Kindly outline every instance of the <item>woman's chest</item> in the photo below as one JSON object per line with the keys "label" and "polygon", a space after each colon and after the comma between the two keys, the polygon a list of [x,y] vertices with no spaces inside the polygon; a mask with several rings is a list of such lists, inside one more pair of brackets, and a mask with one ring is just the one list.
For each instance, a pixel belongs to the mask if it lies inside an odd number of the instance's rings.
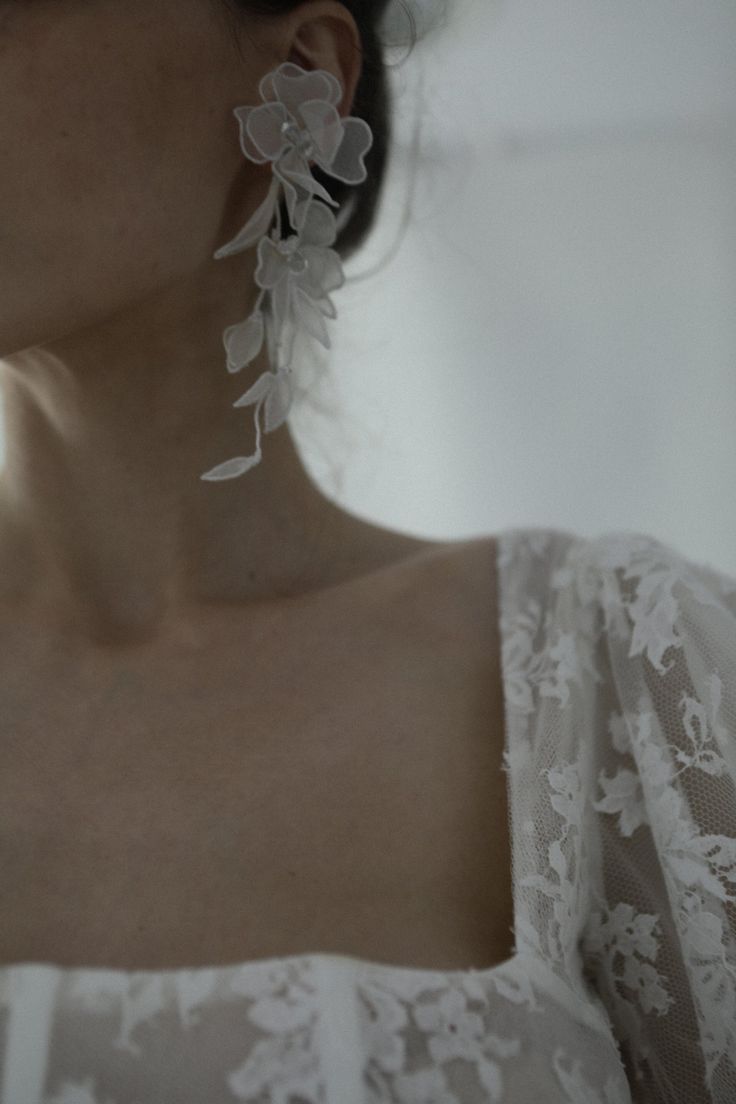
{"label": "woman's chest", "polygon": [[[313,952],[330,952],[418,967],[484,968],[510,956],[513,923],[503,748],[503,706],[497,657],[478,650],[478,640],[438,636],[433,647],[408,648],[388,635],[348,649],[327,644],[298,663],[288,647],[261,664],[260,678],[208,666],[200,672],[119,670],[116,679],[81,698],[82,687],[37,685],[38,707],[16,720],[10,765],[1,787],[0,846],[5,885],[5,918],[0,936],[0,962],[38,961],[128,969],[194,967]],[[55,723],[54,742],[38,737]]]}

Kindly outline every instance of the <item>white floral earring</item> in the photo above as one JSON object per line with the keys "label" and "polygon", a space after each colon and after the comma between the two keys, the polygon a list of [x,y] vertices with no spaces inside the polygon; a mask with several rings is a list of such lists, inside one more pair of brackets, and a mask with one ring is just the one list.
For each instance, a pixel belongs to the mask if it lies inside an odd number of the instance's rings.
{"label": "white floral earring", "polygon": [[[200,476],[203,481],[220,481],[240,477],[262,460],[260,410],[265,402],[265,433],[278,429],[288,417],[293,401],[292,360],[296,328],[301,325],[328,350],[331,346],[324,319],[338,316],[328,293],[344,286],[345,277],[340,256],[332,247],[337,237],[336,202],[313,177],[309,162],[313,160],[326,174],[353,186],[368,179],[363,158],[373,144],[372,130],[365,121],[351,116],[341,120],[337,107],[344,93],[339,81],[326,70],[307,71],[288,61],[263,78],[258,87],[264,104],[233,109],[240,124],[240,145],[247,159],[260,164],[272,162],[274,176],[267,197],[236,237],[214,254],[215,260],[244,251],[258,242],[259,263],[254,279],[262,290],[251,317],[223,332],[228,372],[238,373],[258,356],[266,338],[271,368],[233,405],[238,408],[257,404],[254,418],[257,435],[256,451],[252,456],[234,458]],[[280,205],[283,191],[293,232],[284,241]],[[268,233],[275,216],[277,223]]]}

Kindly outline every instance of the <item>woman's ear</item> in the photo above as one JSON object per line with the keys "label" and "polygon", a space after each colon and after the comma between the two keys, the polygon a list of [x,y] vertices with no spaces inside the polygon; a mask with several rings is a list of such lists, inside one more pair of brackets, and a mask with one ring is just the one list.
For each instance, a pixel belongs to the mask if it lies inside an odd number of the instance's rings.
{"label": "woman's ear", "polygon": [[362,70],[362,39],[354,18],[344,5],[336,0],[320,0],[320,2],[303,3],[295,13],[292,28],[292,43],[289,60],[307,69],[324,69],[337,78],[344,91],[342,101],[336,106],[341,116],[348,116],[351,111]]}

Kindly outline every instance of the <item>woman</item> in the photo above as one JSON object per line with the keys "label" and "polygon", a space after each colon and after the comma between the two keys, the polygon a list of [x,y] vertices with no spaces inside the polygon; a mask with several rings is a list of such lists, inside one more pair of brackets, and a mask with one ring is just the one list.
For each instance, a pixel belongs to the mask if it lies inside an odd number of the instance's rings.
{"label": "woman", "polygon": [[[368,524],[333,505],[310,481],[285,426],[292,381],[288,325],[296,315],[318,335],[340,278],[330,247],[344,260],[370,230],[384,174],[390,122],[379,30],[386,3],[329,0],[91,0],[7,5],[2,28],[1,111],[5,228],[2,329],[7,448],[1,500],[5,732],[2,808],[3,911],[0,982],[3,1104],[121,1104],[128,1101],[523,1102],[724,1101],[736,1093],[734,654],[735,585],[643,536],[584,541],[560,531],[516,531],[460,543],[428,542]],[[256,453],[241,458],[242,415],[227,415],[233,373],[248,368],[243,406],[255,406]],[[240,105],[241,148],[233,141],[233,107]]]}

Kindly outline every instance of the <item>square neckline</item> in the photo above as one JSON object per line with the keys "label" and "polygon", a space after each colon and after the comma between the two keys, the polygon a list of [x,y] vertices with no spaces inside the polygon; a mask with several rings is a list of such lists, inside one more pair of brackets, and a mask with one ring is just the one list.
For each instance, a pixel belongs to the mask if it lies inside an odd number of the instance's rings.
{"label": "square neckline", "polygon": [[[66,966],[40,960],[31,960],[0,965],[0,976],[22,977],[31,974],[60,978],[110,977],[119,980],[127,979],[129,985],[138,979],[189,977],[201,977],[207,974],[222,976],[270,971],[315,962],[327,964],[349,964],[357,972],[402,978],[409,982],[429,977],[445,979],[463,977],[490,979],[494,974],[514,968],[522,960],[529,961],[528,953],[520,952],[515,944],[512,954],[500,962],[484,968],[443,968],[396,965],[340,952],[302,952],[289,955],[247,959],[221,965],[199,965],[190,967],[146,968],[130,968],[78,965]],[[496,625],[499,643],[504,725],[504,760],[511,764],[515,758],[509,755],[509,716],[510,704],[506,690],[508,674],[504,658],[503,619],[502,613],[505,603],[505,545],[525,532],[551,533],[556,531],[535,527],[526,531],[514,526],[491,535],[496,577]],[[511,772],[510,768],[505,771],[507,805],[509,812],[509,831],[510,853],[514,855],[514,826],[511,814],[512,783]],[[516,887],[512,882],[514,933],[519,919],[519,903]]]}

